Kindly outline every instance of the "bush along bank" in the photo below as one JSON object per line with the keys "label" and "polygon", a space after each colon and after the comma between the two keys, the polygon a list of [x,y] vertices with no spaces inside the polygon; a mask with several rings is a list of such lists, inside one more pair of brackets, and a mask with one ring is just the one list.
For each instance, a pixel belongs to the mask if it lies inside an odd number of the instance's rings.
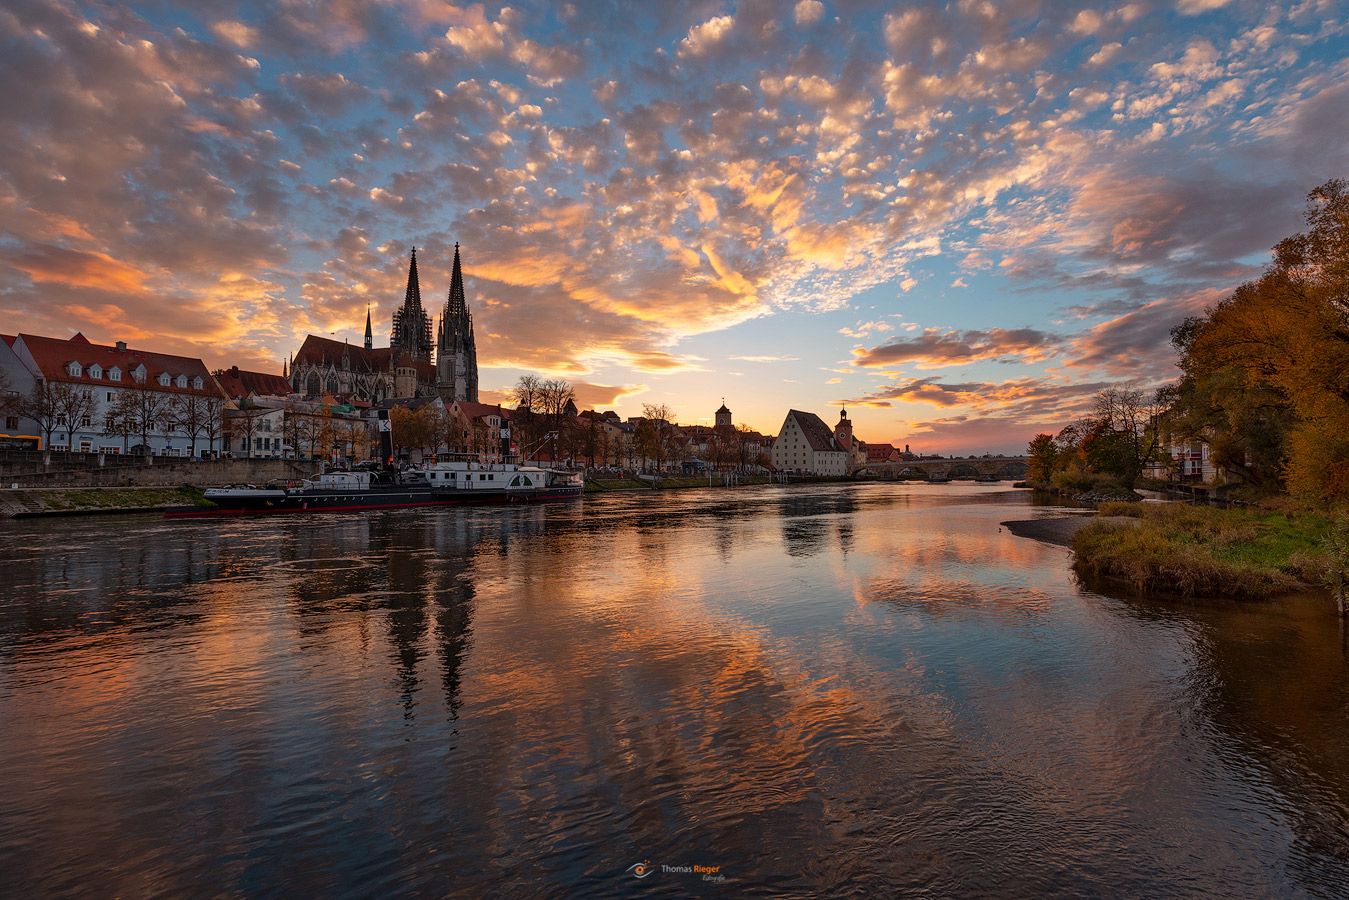
{"label": "bush along bank", "polygon": [[[1074,570],[1084,578],[1122,582],[1141,594],[1263,599],[1313,587],[1334,586],[1336,573],[1342,574],[1348,563],[1328,536],[1333,535],[1338,522],[1324,514],[1245,509],[1228,509],[1173,503],[1104,503],[1097,512],[1101,519],[1080,530],[1074,539]],[[1132,517],[1136,522],[1120,521],[1121,516]]]}

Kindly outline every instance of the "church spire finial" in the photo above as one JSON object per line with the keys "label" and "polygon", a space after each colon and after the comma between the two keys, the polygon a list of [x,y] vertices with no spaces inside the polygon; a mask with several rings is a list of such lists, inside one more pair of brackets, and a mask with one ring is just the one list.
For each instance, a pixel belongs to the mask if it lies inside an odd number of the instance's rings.
{"label": "church spire finial", "polygon": [[446,317],[457,320],[465,316],[467,312],[460,255],[459,245],[456,241],[452,267],[451,283],[447,300]]}
{"label": "church spire finial", "polygon": [[371,315],[370,306],[368,302],[367,307],[367,318],[365,327],[364,342],[364,349],[371,350],[373,342]]}

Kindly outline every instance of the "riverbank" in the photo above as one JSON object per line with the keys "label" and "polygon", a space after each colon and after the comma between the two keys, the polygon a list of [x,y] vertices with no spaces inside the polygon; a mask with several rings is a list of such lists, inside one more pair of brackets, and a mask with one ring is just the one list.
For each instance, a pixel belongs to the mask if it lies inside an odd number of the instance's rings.
{"label": "riverbank", "polygon": [[1000,525],[1016,536],[1028,538],[1055,545],[1071,547],[1077,534],[1084,528],[1096,521],[1095,516],[1089,513],[1079,515],[1059,516],[1025,520],[1013,520],[1001,522]]}
{"label": "riverbank", "polygon": [[58,488],[0,491],[0,518],[26,518],[148,512],[160,512],[166,509],[188,506],[209,506],[201,491],[192,487],[158,488],[133,487],[127,488]]}
{"label": "riverbank", "polygon": [[1273,510],[1229,509],[1174,503],[1104,503],[1097,516],[1075,529],[1071,545],[1074,550],[1074,570],[1084,578],[1120,582],[1140,594],[1227,597],[1238,599],[1265,599],[1320,586],[1331,561],[1322,541],[1330,520],[1314,513],[1289,514]]}

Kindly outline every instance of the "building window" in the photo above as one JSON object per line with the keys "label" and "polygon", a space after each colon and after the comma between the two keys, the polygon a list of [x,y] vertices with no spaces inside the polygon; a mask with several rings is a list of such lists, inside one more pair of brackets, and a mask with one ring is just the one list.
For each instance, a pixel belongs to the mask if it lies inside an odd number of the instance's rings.
{"label": "building window", "polygon": [[71,361],[67,367],[68,374],[72,377],[80,377],[82,373],[82,365],[77,361]]}
{"label": "building window", "polygon": [[203,385],[203,379],[199,376],[195,376],[192,382],[193,388],[198,390],[202,389]]}
{"label": "building window", "polygon": [[164,371],[157,379],[160,386],[167,387],[170,385],[170,376]]}
{"label": "building window", "polygon": [[19,426],[19,421],[17,416],[10,416],[6,418],[6,428],[10,430],[17,430]]}
{"label": "building window", "polygon": [[92,427],[92,416],[83,416],[81,420],[80,426],[84,428]]}
{"label": "building window", "polygon": [[102,368],[97,364],[93,364],[89,369],[89,377],[92,379],[98,379],[102,377]]}
{"label": "building window", "polygon": [[188,385],[188,380],[186,376],[180,374],[177,378],[175,383],[178,388],[186,388]]}
{"label": "building window", "polygon": [[121,378],[121,369],[114,367],[108,370],[108,377],[110,381],[116,382],[120,382]]}
{"label": "building window", "polygon": [[144,383],[147,376],[147,371],[144,365],[142,364],[136,367],[132,372],[133,380],[138,383]]}

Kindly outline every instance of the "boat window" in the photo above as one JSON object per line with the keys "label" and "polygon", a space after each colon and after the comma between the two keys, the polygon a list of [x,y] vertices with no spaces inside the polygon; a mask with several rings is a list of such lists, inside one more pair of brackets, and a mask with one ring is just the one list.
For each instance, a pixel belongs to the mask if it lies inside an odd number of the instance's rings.
{"label": "boat window", "polygon": [[522,476],[522,484],[525,486],[531,486],[532,482],[531,478],[527,476]]}

